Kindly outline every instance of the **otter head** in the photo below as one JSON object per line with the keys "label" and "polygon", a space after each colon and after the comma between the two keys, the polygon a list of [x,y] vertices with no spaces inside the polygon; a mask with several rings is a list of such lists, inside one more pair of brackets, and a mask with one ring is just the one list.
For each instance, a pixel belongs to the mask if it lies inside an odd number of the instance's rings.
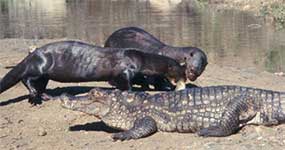
{"label": "otter head", "polygon": [[99,118],[101,118],[105,116],[110,111],[111,107],[112,100],[110,97],[109,91],[108,91],[101,89],[95,88],[97,89],[93,89],[89,92],[88,96],[85,96],[84,99],[79,96],[77,100],[76,98],[73,99],[65,95],[61,95],[60,97],[62,104],[63,107],[73,110],[83,112],[89,114],[94,115]]}
{"label": "otter head", "polygon": [[207,57],[205,53],[201,50],[197,48],[193,47],[184,47],[183,49],[182,47],[183,54],[182,52],[182,57],[184,57],[180,60],[180,64],[182,65],[186,65],[186,73],[187,79],[189,79],[191,81],[195,81],[202,73],[205,69],[208,63],[207,61]]}

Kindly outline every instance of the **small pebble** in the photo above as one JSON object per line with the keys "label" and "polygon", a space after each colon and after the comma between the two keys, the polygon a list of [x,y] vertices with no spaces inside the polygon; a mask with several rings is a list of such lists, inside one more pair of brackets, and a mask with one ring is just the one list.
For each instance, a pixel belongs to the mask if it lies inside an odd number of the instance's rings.
{"label": "small pebble", "polygon": [[248,144],[246,144],[243,146],[247,149],[252,149],[252,145]]}
{"label": "small pebble", "polygon": [[21,119],[17,121],[19,124],[25,122]]}
{"label": "small pebble", "polygon": [[12,123],[8,117],[4,117],[3,119],[1,116],[0,121],[0,125],[5,125],[12,124]]}
{"label": "small pebble", "polygon": [[47,135],[47,133],[44,128],[39,128],[38,136],[39,134],[39,136],[43,136]]}
{"label": "small pebble", "polygon": [[261,136],[256,139],[258,140],[262,140],[264,138]]}

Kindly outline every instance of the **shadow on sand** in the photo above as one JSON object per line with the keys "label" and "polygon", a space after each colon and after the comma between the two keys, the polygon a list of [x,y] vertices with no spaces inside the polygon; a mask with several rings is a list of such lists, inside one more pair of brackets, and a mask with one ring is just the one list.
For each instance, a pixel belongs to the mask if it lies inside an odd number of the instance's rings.
{"label": "shadow on sand", "polygon": [[[66,87],[51,89],[49,89],[45,92],[49,95],[54,96],[58,96],[63,93],[67,93],[72,95],[83,94],[81,93],[86,93],[92,89],[93,88],[95,87],[81,86],[72,86],[70,87]],[[0,101],[0,106],[5,106],[10,104],[19,102],[25,100],[29,98],[29,95],[22,95],[24,96],[20,96],[16,98],[11,99],[1,102]]]}
{"label": "shadow on sand", "polygon": [[122,131],[120,130],[119,130],[112,128],[108,126],[104,123],[100,121],[98,122],[88,123],[81,125],[76,125],[69,127],[69,131],[83,131],[81,130],[86,131],[103,131],[109,133],[116,133]]}
{"label": "shadow on sand", "polygon": [[[64,93],[70,94],[71,95],[75,95],[89,92],[94,87],[86,86],[71,86],[69,87],[63,87],[52,89],[47,89],[46,94],[50,95],[51,96],[58,96]],[[23,95],[16,98],[11,99],[1,102],[0,101],[0,106],[5,106],[10,104],[19,102],[29,98],[29,95]],[[186,85],[186,88],[190,88],[199,87],[191,83]],[[141,88],[133,87],[133,91],[144,91]],[[114,88],[109,88],[103,87],[105,88],[100,87],[103,89],[116,89]],[[149,90],[152,91],[156,91],[154,90]]]}

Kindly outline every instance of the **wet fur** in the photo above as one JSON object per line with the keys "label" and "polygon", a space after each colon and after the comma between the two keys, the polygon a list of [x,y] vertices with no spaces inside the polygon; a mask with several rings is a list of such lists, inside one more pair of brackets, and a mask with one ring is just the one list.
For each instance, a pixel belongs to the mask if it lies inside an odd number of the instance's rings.
{"label": "wet fur", "polygon": [[130,49],[122,48],[103,48],[80,42],[72,41],[62,41],[48,44],[38,48],[17,65],[4,76],[0,83],[0,93],[6,91],[21,80],[30,92],[30,97],[29,102],[34,103],[41,103],[41,95],[45,90],[49,80],[52,80],[62,82],[76,82],[99,81],[109,81],[117,86],[121,90],[131,90],[131,80],[135,75],[139,73],[144,75],[161,74],[177,80],[180,78],[184,78],[185,70],[175,61],[169,58],[157,55],[149,54],[138,51],[134,48]]}
{"label": "wet fur", "polygon": [[[196,80],[196,78],[200,76],[204,70],[207,64],[207,58],[204,52],[198,48],[194,47],[174,47],[166,44],[160,41],[155,37],[149,33],[140,28],[136,27],[127,27],[119,29],[113,33],[108,38],[105,43],[105,47],[109,47],[126,48],[130,47],[133,48],[137,48],[144,52],[162,55],[175,59],[178,62],[182,64],[186,64],[187,68],[188,79],[192,81]],[[174,88],[170,82],[164,78],[160,76],[136,76],[133,82],[142,86],[147,89],[149,84],[153,84],[157,90],[170,90]]]}

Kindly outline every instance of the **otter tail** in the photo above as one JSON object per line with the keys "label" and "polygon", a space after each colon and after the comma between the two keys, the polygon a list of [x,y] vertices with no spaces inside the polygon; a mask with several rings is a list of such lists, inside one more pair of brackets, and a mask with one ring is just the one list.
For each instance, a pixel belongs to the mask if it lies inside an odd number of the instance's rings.
{"label": "otter tail", "polygon": [[21,81],[24,74],[27,66],[26,65],[24,62],[26,61],[24,60],[17,65],[11,70],[1,79],[0,84],[0,94],[5,91],[7,90],[16,84],[20,81]]}

